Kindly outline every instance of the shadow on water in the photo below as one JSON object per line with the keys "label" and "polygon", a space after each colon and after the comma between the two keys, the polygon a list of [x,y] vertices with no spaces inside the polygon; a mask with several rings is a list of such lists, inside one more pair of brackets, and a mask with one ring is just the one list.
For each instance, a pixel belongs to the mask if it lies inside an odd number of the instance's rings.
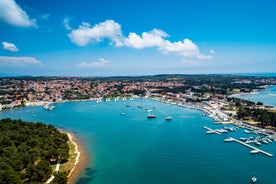
{"label": "shadow on water", "polygon": [[83,184],[90,183],[94,180],[96,172],[98,171],[92,168],[86,168],[85,171],[85,176],[80,178],[76,183],[77,184]]}

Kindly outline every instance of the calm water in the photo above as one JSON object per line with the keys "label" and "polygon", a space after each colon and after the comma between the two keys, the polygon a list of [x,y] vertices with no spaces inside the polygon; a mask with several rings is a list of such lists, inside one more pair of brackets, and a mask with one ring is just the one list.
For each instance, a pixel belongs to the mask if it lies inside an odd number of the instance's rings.
{"label": "calm water", "polygon": [[256,102],[262,102],[266,105],[271,105],[275,107],[276,107],[276,86],[271,86],[264,90],[260,90],[258,93],[254,94],[249,94],[237,96],[240,98]]}
{"label": "calm water", "polygon": [[[250,149],[234,142],[228,143],[223,142],[223,139],[229,136],[237,138],[244,136],[243,129],[223,135],[207,135],[203,126],[207,126],[220,129],[221,125],[212,124],[213,120],[206,116],[201,116],[202,112],[197,110],[184,108],[155,101],[143,99],[135,99],[134,101],[104,102],[98,104],[94,101],[82,102],[72,102],[56,104],[56,110],[52,111],[47,111],[40,107],[28,107],[10,111],[0,112],[0,118],[8,117],[15,118],[19,118],[30,121],[42,121],[73,132],[83,140],[92,157],[89,167],[77,183],[83,184],[180,184],[200,183],[209,184],[219,183],[228,184],[240,184],[251,183],[251,177],[255,175],[258,177],[258,183],[269,184],[275,184],[276,180],[275,170],[276,162],[275,157],[269,157],[261,154],[253,155],[249,154]],[[274,142],[268,145],[262,145],[261,148],[275,155],[276,155],[276,147]],[[153,109],[152,113],[157,115],[157,119],[146,119],[147,113],[146,109]],[[165,117],[169,115],[173,117],[173,121],[166,121]],[[125,116],[120,116],[122,112],[126,113]],[[127,103],[130,107],[125,107]],[[141,105],[143,108],[136,107]]]}

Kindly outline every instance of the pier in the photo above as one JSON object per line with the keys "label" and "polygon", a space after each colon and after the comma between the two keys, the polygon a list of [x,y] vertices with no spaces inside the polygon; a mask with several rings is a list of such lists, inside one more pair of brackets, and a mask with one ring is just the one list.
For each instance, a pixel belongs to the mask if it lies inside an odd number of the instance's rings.
{"label": "pier", "polygon": [[219,135],[221,135],[221,133],[208,127],[204,126],[202,127],[204,128],[215,133]]}
{"label": "pier", "polygon": [[231,137],[228,137],[231,139],[236,142],[248,147],[254,150],[260,151],[259,152],[271,157],[273,156],[273,155],[267,152],[255,147],[241,141]]}

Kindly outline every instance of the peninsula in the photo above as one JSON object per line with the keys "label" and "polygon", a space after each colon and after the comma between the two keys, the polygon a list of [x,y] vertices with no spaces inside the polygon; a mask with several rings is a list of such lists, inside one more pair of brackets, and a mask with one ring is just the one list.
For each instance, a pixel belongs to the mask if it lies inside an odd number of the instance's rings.
{"label": "peninsula", "polygon": [[53,126],[40,123],[28,122],[24,122],[20,120],[13,120],[8,118],[0,120],[0,127],[1,131],[0,138],[0,183],[20,184],[21,183],[56,183],[63,184],[67,183],[68,174],[72,172],[78,161],[79,155],[78,147],[66,133],[63,133]]}

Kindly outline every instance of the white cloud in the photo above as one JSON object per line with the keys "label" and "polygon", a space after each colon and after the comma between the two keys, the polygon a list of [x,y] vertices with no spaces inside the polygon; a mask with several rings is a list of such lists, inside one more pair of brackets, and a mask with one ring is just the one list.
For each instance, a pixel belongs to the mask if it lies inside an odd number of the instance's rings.
{"label": "white cloud", "polygon": [[78,29],[72,29],[71,33],[68,35],[72,42],[79,46],[84,46],[90,43],[91,42],[100,42],[104,39],[106,38],[108,39],[117,46],[122,46],[121,40],[122,34],[121,29],[121,25],[112,20],[107,20],[104,22],[102,22],[91,27],[89,23],[84,22],[80,25],[79,25]]}
{"label": "white cloud", "polygon": [[64,17],[63,23],[65,27],[66,30],[72,30],[72,28],[69,23],[70,22],[70,18],[66,17],[65,19]]}
{"label": "white cloud", "polygon": [[182,56],[186,58],[198,59],[199,60],[211,59],[211,56],[201,54],[197,45],[192,42],[192,41],[188,39],[184,39],[183,41],[171,42],[170,41],[165,39],[165,38],[169,36],[166,32],[156,29],[151,30],[153,31],[147,32],[143,32],[141,36],[138,35],[134,33],[130,33],[128,37],[123,41],[124,45],[133,48],[140,49],[150,47],[157,47],[158,49],[159,50],[165,54],[175,53]]}
{"label": "white cloud", "polygon": [[18,52],[19,51],[17,47],[12,43],[6,42],[2,42],[3,49],[11,52]]}
{"label": "white cloud", "polygon": [[16,66],[20,65],[33,64],[40,64],[42,63],[35,58],[31,57],[16,57],[4,56],[0,56],[0,64],[11,65],[18,65]]}
{"label": "white cloud", "polygon": [[83,62],[79,64],[78,65],[79,68],[96,68],[105,67],[109,65],[110,61],[106,59],[102,58],[100,58],[99,61],[95,61],[90,63],[84,62]]}
{"label": "white cloud", "polygon": [[[122,47],[123,46],[137,49],[141,49],[146,48],[155,47],[164,54],[169,54],[173,53],[181,56],[188,59],[193,60],[203,60],[212,59],[212,56],[202,54],[199,50],[198,46],[189,39],[185,39],[180,41],[172,42],[168,40],[169,35],[162,30],[158,29],[154,29],[151,31],[142,33],[141,36],[133,32],[129,33],[127,37],[123,36],[120,24],[112,20],[107,20],[104,22],[102,22],[92,27],[87,23],[83,23],[79,25],[78,29],[72,29],[70,34],[68,35],[72,42],[79,46],[85,46],[92,42],[96,43],[100,42],[104,39],[108,39],[118,47]],[[65,27],[67,27],[68,21],[64,21]]]}
{"label": "white cloud", "polygon": [[40,17],[44,20],[49,20],[50,14],[45,14]]}
{"label": "white cloud", "polygon": [[161,30],[155,29],[149,32],[143,32],[141,37],[135,33],[130,33],[128,37],[124,39],[123,43],[125,44],[123,45],[133,48],[140,49],[149,47],[160,46],[164,43],[164,37],[168,37],[168,34]]}
{"label": "white cloud", "polygon": [[211,49],[209,50],[210,54],[215,54],[215,50]]}
{"label": "white cloud", "polygon": [[26,12],[19,6],[18,6],[14,0],[0,0],[0,20],[1,20],[9,24],[20,27],[29,27],[33,26],[36,27],[36,20],[34,19],[30,19]]}

